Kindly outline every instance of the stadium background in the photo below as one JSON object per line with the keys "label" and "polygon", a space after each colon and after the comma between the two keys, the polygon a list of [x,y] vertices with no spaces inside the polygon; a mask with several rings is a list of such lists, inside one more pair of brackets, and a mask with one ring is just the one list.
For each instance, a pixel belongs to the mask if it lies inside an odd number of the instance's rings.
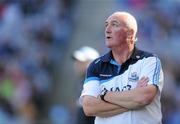
{"label": "stadium background", "polygon": [[1,0],[0,3],[0,124],[75,124],[76,108],[76,101],[79,84],[73,68],[73,62],[71,56],[73,51],[85,45],[91,46],[95,48],[102,54],[107,51],[104,45],[104,20],[113,12],[119,10],[127,11],[131,13],[137,18],[139,30],[138,33],[138,41],[137,46],[144,50],[157,53],[162,61],[165,77],[165,84],[162,98],[163,124],[180,124],[180,58],[179,54],[180,46],[180,0]]}

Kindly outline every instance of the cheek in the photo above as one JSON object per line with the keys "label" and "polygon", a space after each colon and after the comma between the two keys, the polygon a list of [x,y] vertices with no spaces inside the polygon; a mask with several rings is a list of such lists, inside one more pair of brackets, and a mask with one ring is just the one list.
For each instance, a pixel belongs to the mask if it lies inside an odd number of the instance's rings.
{"label": "cheek", "polygon": [[116,32],[115,35],[116,40],[122,42],[122,41],[126,41],[127,37],[127,36],[126,32],[122,31],[118,31],[120,32]]}

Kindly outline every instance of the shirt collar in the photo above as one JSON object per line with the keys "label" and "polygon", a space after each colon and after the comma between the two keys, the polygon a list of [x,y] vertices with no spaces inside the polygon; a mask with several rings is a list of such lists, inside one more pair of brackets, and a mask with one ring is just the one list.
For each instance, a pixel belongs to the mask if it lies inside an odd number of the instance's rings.
{"label": "shirt collar", "polygon": [[104,62],[110,62],[112,58],[113,59],[114,59],[112,53],[111,49],[109,52],[102,56],[101,60]]}
{"label": "shirt collar", "polygon": [[140,59],[141,57],[141,51],[137,48],[135,46],[132,54],[130,58],[131,59]]}
{"label": "shirt collar", "polygon": [[[130,58],[128,59],[135,59],[136,60],[141,58],[142,57],[141,54],[140,50],[135,47],[134,48],[133,52]],[[110,62],[113,58],[114,60],[111,49],[110,51],[103,56],[101,57],[103,58],[101,58],[103,62]]]}

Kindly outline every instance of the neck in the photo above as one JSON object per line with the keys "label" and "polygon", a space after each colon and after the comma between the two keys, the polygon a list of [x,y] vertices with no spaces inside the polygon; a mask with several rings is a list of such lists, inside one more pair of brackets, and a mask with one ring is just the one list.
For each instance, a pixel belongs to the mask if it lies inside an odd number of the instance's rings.
{"label": "neck", "polygon": [[112,53],[115,60],[117,62],[120,64],[122,64],[128,60],[132,54],[133,52],[134,47],[132,48],[130,48],[126,49],[128,48],[122,49],[124,48],[120,49],[115,50],[117,49],[114,49],[112,51]]}

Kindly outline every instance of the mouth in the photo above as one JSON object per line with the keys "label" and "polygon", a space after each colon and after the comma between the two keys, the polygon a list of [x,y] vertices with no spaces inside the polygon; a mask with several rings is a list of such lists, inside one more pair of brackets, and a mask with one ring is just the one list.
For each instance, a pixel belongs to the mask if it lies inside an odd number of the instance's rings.
{"label": "mouth", "polygon": [[106,39],[111,39],[113,37],[107,36]]}

